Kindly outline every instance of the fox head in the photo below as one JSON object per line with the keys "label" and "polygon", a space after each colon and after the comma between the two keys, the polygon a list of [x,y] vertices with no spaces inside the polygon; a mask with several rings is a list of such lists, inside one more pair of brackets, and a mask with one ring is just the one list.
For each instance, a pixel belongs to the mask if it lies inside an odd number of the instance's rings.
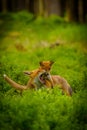
{"label": "fox head", "polygon": [[52,65],[54,62],[52,61],[41,61],[40,63],[39,61],[40,67],[41,68],[31,71],[25,71],[23,72],[33,78],[34,77],[40,72],[47,71],[45,72],[50,72]]}
{"label": "fox head", "polygon": [[51,70],[52,64],[55,62],[51,61],[43,61],[39,62],[41,70],[42,69],[43,69],[48,72]]}

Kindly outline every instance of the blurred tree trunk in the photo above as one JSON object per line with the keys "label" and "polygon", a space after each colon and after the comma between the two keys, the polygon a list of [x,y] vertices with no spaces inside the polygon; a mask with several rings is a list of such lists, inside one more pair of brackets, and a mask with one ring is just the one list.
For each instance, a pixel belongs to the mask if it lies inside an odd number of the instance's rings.
{"label": "blurred tree trunk", "polygon": [[7,0],[2,0],[2,12],[5,13],[7,12]]}
{"label": "blurred tree trunk", "polygon": [[16,11],[15,6],[15,0],[11,0],[12,4],[12,11]]}
{"label": "blurred tree trunk", "polygon": [[61,8],[61,16],[63,17],[65,15],[66,7],[66,0],[60,0]]}
{"label": "blurred tree trunk", "polygon": [[51,16],[52,13],[53,15],[57,15],[61,16],[61,5],[60,1],[62,0],[50,0],[50,8],[49,6],[50,10],[49,12]]}
{"label": "blurred tree trunk", "polygon": [[29,0],[29,11],[34,14],[35,13],[34,6],[35,1],[38,1],[36,0]]}
{"label": "blurred tree trunk", "polygon": [[39,11],[39,7],[38,0],[34,0],[34,13],[37,17]]}
{"label": "blurred tree trunk", "polygon": [[66,0],[66,10],[67,16],[69,21],[74,21],[75,20],[74,17],[74,0]]}
{"label": "blurred tree trunk", "polygon": [[49,10],[50,4],[50,0],[44,0],[44,4],[43,2],[44,6],[43,4],[44,8],[44,16],[47,17],[49,16]]}
{"label": "blurred tree trunk", "polygon": [[25,0],[25,8],[28,12],[29,10],[29,6],[30,0]]}
{"label": "blurred tree trunk", "polygon": [[87,0],[84,0],[84,12],[85,22],[87,22]]}
{"label": "blurred tree trunk", "polygon": [[77,23],[77,21],[81,23],[85,22],[86,20],[86,10],[87,6],[86,8],[87,1],[85,0],[66,0],[66,13],[69,20],[70,21],[76,21]]}
{"label": "blurred tree trunk", "polygon": [[0,0],[0,12],[2,12],[2,4]]}
{"label": "blurred tree trunk", "polygon": [[21,11],[21,10],[25,9],[25,0],[17,0],[17,11]]}
{"label": "blurred tree trunk", "polygon": [[44,14],[44,5],[43,0],[34,0],[34,12],[36,16],[43,16]]}
{"label": "blurred tree trunk", "polygon": [[44,8],[45,14],[44,12],[45,16],[53,15],[57,15],[61,16],[62,14],[61,1],[62,0],[44,0]]}
{"label": "blurred tree trunk", "polygon": [[79,0],[78,3],[78,10],[79,22],[83,23],[84,22],[83,13],[84,13],[83,10],[83,0]]}
{"label": "blurred tree trunk", "polygon": [[86,20],[86,14],[87,16],[86,12],[87,4],[86,6],[87,2],[86,0],[79,0],[78,3],[78,12],[79,18],[79,22],[84,23]]}
{"label": "blurred tree trunk", "polygon": [[39,0],[39,15],[42,16],[44,15],[44,11],[43,4],[43,0]]}

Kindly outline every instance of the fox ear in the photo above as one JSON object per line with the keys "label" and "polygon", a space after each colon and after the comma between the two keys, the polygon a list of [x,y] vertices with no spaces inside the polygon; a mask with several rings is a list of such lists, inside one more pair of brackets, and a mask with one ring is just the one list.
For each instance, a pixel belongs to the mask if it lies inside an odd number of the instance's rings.
{"label": "fox ear", "polygon": [[50,61],[51,66],[53,63],[54,65],[54,61]]}

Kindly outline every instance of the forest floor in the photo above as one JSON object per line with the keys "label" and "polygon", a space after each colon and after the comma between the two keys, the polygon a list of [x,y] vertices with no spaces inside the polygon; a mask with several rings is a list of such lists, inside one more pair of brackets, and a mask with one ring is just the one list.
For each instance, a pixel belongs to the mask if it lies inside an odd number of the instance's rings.
{"label": "forest floor", "polygon": [[[21,13],[4,14],[0,14],[0,120],[0,129],[3,130],[50,130],[66,130],[64,129],[71,130],[87,130],[87,71],[87,25],[85,24],[70,23],[65,21],[61,18],[54,16],[47,18],[42,18],[40,17],[35,20],[34,16],[25,12],[19,12]],[[38,68],[39,62],[45,60],[51,60],[55,62],[50,73],[59,75],[63,77],[68,81],[72,88],[74,92],[72,97],[67,97],[66,95],[62,95],[61,90],[57,88],[53,89],[49,91],[45,89],[36,91],[29,91],[23,92],[22,96],[9,85],[7,83],[3,78],[3,74],[6,74],[12,78],[12,79],[21,84],[26,84],[29,78],[23,74],[23,70],[32,70]]]}

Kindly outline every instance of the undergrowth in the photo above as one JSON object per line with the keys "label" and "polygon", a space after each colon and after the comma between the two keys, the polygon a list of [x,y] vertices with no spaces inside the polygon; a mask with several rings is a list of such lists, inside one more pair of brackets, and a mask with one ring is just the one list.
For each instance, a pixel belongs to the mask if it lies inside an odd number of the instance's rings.
{"label": "undergrowth", "polygon": [[[62,19],[55,16],[48,18],[36,18],[31,14],[25,12],[21,12],[17,14],[0,14],[0,73],[0,129],[3,130],[45,130],[66,130],[64,129],[71,130],[87,130],[87,105],[86,101],[87,93],[87,54],[86,50],[87,36],[87,25],[82,25],[74,23],[68,23]],[[39,64],[41,60],[52,60],[55,62],[50,73],[55,75],[59,75],[67,79],[73,90],[73,96],[69,97],[62,94],[61,90],[57,88],[49,90],[45,89],[41,89],[37,91],[32,90],[24,91],[22,95],[20,95],[19,91],[15,91],[3,78],[3,74],[7,74],[10,77],[17,82],[21,84],[26,84],[30,77],[25,76],[23,73],[24,70],[32,70],[38,68]]]}

